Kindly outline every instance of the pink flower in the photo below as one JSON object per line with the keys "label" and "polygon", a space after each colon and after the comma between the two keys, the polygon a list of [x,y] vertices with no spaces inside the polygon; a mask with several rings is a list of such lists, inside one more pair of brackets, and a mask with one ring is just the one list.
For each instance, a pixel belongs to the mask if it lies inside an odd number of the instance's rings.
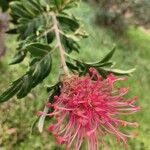
{"label": "pink flower", "polygon": [[71,77],[64,77],[63,82],[63,86],[61,90],[61,94],[54,97],[55,101],[53,104],[49,103],[48,106],[50,107],[54,107],[54,112],[46,115],[50,116],[54,116],[57,121],[48,128],[53,134],[57,140],[58,144],[66,144],[68,150],[72,147],[75,147],[76,150],[79,150],[82,144],[84,139],[87,141],[88,146],[88,150],[99,150],[98,140],[102,142],[104,134],[109,133],[115,135],[118,141],[123,141],[126,146],[128,137],[132,137],[134,135],[128,135],[119,131],[120,126],[130,126],[137,127],[139,123],[133,122],[133,123],[125,121],[119,118],[123,115],[129,115],[135,113],[141,109],[133,104],[137,101],[137,97],[127,100],[123,97],[128,93],[128,88],[115,88],[115,83],[119,80],[125,80],[125,78],[117,78],[112,74],[108,75],[107,79],[102,79],[98,72],[94,68],[90,68],[91,75],[88,74],[84,77],[80,77],[76,75],[72,75]]}

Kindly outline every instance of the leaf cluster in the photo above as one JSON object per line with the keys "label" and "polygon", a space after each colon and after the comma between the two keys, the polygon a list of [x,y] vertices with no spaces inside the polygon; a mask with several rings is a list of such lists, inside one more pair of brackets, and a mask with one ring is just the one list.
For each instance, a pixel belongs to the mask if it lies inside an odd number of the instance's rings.
{"label": "leaf cluster", "polygon": [[[12,65],[20,63],[27,57],[29,61],[28,66],[26,73],[22,75],[19,79],[15,80],[11,85],[0,97],[0,102],[4,102],[16,95],[18,99],[25,97],[30,91],[40,83],[51,73],[51,69],[53,64],[54,57],[53,53],[58,52],[61,46],[65,51],[65,54],[67,58],[66,63],[68,67],[72,72],[76,72],[80,74],[80,75],[84,75],[88,72],[90,67],[95,67],[104,78],[111,72],[118,75],[125,75],[130,74],[133,70],[124,71],[112,68],[115,63],[111,61],[111,59],[115,51],[114,47],[105,57],[100,60],[96,62],[91,63],[82,61],[72,57],[70,54],[72,51],[79,52],[80,47],[77,40],[88,37],[86,33],[82,28],[80,21],[74,16],[70,14],[66,10],[73,7],[77,4],[78,0],[22,0],[18,1],[14,1],[10,3],[11,13],[12,18],[13,18],[12,22],[15,24],[15,28],[11,29],[8,33],[17,34],[19,43],[17,48],[17,52],[10,64]],[[56,93],[59,86],[59,81],[55,84],[58,86],[53,86],[47,89],[53,91],[50,95],[51,98]]]}
{"label": "leaf cluster", "polygon": [[115,62],[111,60],[112,57],[115,51],[116,47],[112,47],[114,48],[108,53],[100,60],[95,62],[84,62],[70,56],[71,55],[66,55],[72,60],[71,62],[67,62],[68,67],[72,70],[72,72],[76,71],[79,72],[80,75],[84,75],[89,72],[89,68],[92,67],[96,68],[97,71],[101,74],[103,78],[107,78],[107,76],[111,73],[115,74],[116,75],[129,75],[135,70],[134,68],[129,70],[123,70],[115,68],[114,69],[115,63]]}
{"label": "leaf cluster", "polygon": [[15,28],[9,30],[8,33],[13,34],[17,34],[19,42],[17,52],[14,57],[10,64],[12,65],[20,63],[27,57],[29,57],[29,66],[27,72],[18,79],[14,81],[11,85],[0,97],[0,102],[6,101],[16,94],[18,98],[22,98],[26,96],[32,89],[40,83],[48,76],[51,71],[52,63],[53,55],[52,57],[52,52],[57,50],[58,48],[55,30],[54,29],[54,24],[51,13],[53,12],[56,16],[57,20],[58,30],[62,46],[67,51],[65,52],[70,53],[73,51],[78,51],[80,45],[76,42],[81,38],[83,38],[87,36],[85,32],[82,29],[79,20],[64,11],[76,5],[77,0],[46,0],[48,1],[42,0],[21,0],[19,1],[14,1],[10,3],[12,21],[15,25]]}

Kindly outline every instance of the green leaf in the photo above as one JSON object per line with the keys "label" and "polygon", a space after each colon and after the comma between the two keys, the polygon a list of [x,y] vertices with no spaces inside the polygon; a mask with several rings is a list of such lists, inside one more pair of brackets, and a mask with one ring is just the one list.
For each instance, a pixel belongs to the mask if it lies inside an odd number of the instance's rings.
{"label": "green leaf", "polygon": [[76,19],[74,18],[73,18],[66,16],[61,15],[57,16],[57,18],[61,27],[61,28],[65,33],[65,30],[68,34],[69,30],[75,32],[78,28],[79,30],[80,25]]}
{"label": "green leaf", "polygon": [[30,19],[31,17],[30,13],[27,12],[23,6],[21,2],[17,1],[14,1],[10,3],[10,6],[13,12],[13,15],[20,17],[22,17]]}
{"label": "green leaf", "polygon": [[33,88],[38,84],[43,81],[48,74],[50,73],[51,69],[52,62],[50,54],[46,54],[48,55],[44,56],[44,59],[37,59],[35,63],[31,66],[31,68],[27,73],[17,80],[13,82],[11,86],[0,96],[0,102],[4,102],[8,100],[15,95],[17,95],[17,98],[21,99],[22,98],[26,96],[31,90]]}
{"label": "green leaf", "polygon": [[[61,86],[62,86],[60,82],[59,83],[55,85],[51,91],[50,90],[49,102],[52,103],[54,102],[54,96],[56,95],[60,95],[61,91]],[[53,110],[52,108],[51,113]],[[49,92],[49,91],[48,90],[48,92]]]}
{"label": "green leaf", "polygon": [[36,125],[37,121],[38,123],[39,118],[36,118],[33,122],[30,128],[30,138],[32,136],[33,130]]}
{"label": "green leaf", "polygon": [[3,102],[7,101],[8,100],[12,97],[20,90],[20,86],[22,85],[22,78],[17,79],[19,80],[14,81],[10,87],[1,95],[0,96],[0,103]]}
{"label": "green leaf", "polygon": [[39,82],[40,84],[41,80],[42,82],[44,78],[47,77],[51,70],[52,63],[52,59],[50,54],[49,53],[47,54],[42,58],[40,59],[36,59],[32,60],[35,61],[33,65],[31,66],[30,71],[31,74],[33,79],[33,85],[31,86],[35,87]]}
{"label": "green leaf", "polygon": [[97,69],[99,73],[102,77],[106,79],[108,74],[110,74],[102,68],[99,68]]}
{"label": "green leaf", "polygon": [[4,92],[0,97],[0,102],[4,102],[8,100],[15,95],[17,95],[17,99],[18,98],[20,99],[24,97],[31,91],[32,87],[32,79],[30,75],[28,74],[26,74],[24,75],[17,80],[13,82],[9,89]]}
{"label": "green leaf", "polygon": [[60,82],[56,82],[58,83],[53,84],[55,85],[47,86],[47,92],[50,92],[56,88],[56,87],[60,85]]}
{"label": "green leaf", "polygon": [[[36,7],[36,10],[38,10],[40,14],[43,11],[43,7],[41,7],[41,5],[40,5],[40,0],[30,0],[29,2],[33,5],[34,5],[34,7]],[[35,8],[34,8],[35,9]]]}
{"label": "green leaf", "polygon": [[26,48],[31,54],[32,56],[37,57],[42,57],[46,55],[50,50],[51,52],[51,47],[49,45],[38,43],[31,43],[33,44],[29,44]]}
{"label": "green leaf", "polygon": [[29,12],[30,15],[34,17],[35,16],[40,13],[40,11],[37,6],[36,8],[37,4],[37,2],[36,4],[33,0],[27,1],[29,0],[22,0],[22,4],[26,10],[28,12]]}
{"label": "green leaf", "polygon": [[116,47],[112,47],[114,48],[99,62],[97,63],[104,63],[109,61],[112,57],[115,51]]}
{"label": "green leaf", "polygon": [[47,8],[50,4],[50,3],[54,1],[55,0],[37,0],[39,1],[39,5],[40,5]]}
{"label": "green leaf", "polygon": [[[79,64],[79,66],[90,67],[97,67],[95,68],[102,67],[111,66],[111,68],[114,64],[115,66],[115,63],[111,61],[105,62],[98,61],[94,62],[84,62],[73,57],[66,53],[65,54],[65,55],[77,63],[78,63],[77,66],[78,66]],[[73,67],[72,65],[74,64],[68,64],[70,63],[68,62],[67,61],[68,65],[69,68],[69,65],[70,65],[70,68],[72,66]],[[75,65],[74,68],[75,67],[76,67]]]}
{"label": "green leaf", "polygon": [[31,62],[29,71],[24,75],[20,78],[18,80],[14,81],[10,88],[3,93],[0,97],[0,102],[3,102],[8,100],[15,95],[17,95],[17,98],[21,99],[22,98],[26,96],[31,90],[33,88],[38,84],[44,80],[48,75],[50,73],[52,64],[52,60],[50,52],[48,48],[50,47],[44,46],[42,44],[42,48],[47,48],[44,52],[42,50],[42,54],[44,55],[35,55],[39,57],[33,57],[33,61]]}
{"label": "green leaf", "polygon": [[67,61],[66,63],[69,68],[69,69],[74,70],[78,70],[78,67],[71,63]]}
{"label": "green leaf", "polygon": [[18,51],[16,55],[15,55],[13,59],[10,63],[10,65],[13,65],[19,63],[23,61],[25,57],[27,52],[22,50],[21,50],[19,51]]}
{"label": "green leaf", "polygon": [[[51,44],[54,40],[55,38],[55,33],[54,32],[50,32],[48,33],[47,33],[46,37],[47,43]],[[42,37],[44,37],[43,35]]]}
{"label": "green leaf", "polygon": [[74,7],[78,5],[78,2],[81,0],[69,0],[67,6],[65,3],[64,9],[69,9]]}
{"label": "green leaf", "polygon": [[47,112],[48,114],[49,108],[48,106],[45,106],[43,113],[43,115],[41,115],[40,119],[39,117],[38,126],[39,132],[42,133],[43,131],[44,122],[46,117]]}
{"label": "green leaf", "polygon": [[30,75],[25,75],[22,80],[22,85],[17,95],[17,98],[21,99],[22,98],[26,96],[30,91],[32,87],[32,79]]}
{"label": "green leaf", "polygon": [[103,68],[105,71],[113,73],[117,75],[129,75],[135,71],[135,68],[128,70],[112,69],[113,68]]}
{"label": "green leaf", "polygon": [[7,0],[0,0],[0,5],[2,9],[2,11],[6,11],[9,7],[9,1]]}
{"label": "green leaf", "polygon": [[102,63],[92,64],[88,64],[92,67],[104,67],[108,66],[112,67],[115,63],[111,62],[104,62],[106,63]]}
{"label": "green leaf", "polygon": [[18,29],[15,28],[11,29],[5,32],[8,34],[17,34],[17,30]]}
{"label": "green leaf", "polygon": [[40,4],[38,0],[24,0],[20,1],[12,2],[10,6],[11,6],[12,14],[13,14],[12,16],[14,20],[17,20],[16,25],[17,23],[17,27],[16,27],[19,34],[19,38],[21,39],[25,39],[32,34],[35,35],[36,35],[37,31],[42,27],[44,31],[48,27],[46,26],[50,26],[50,15],[46,12],[45,8],[41,5]]}
{"label": "green leaf", "polygon": [[[55,95],[59,95],[60,93],[60,84],[62,83],[58,82],[57,83],[53,85],[50,87],[49,86],[47,90],[49,91],[47,92],[51,92],[49,99],[49,102],[53,103],[54,101],[54,97]],[[46,115],[42,115],[39,119],[38,126],[39,132],[42,132],[43,130],[44,122],[46,118]],[[48,108],[50,107],[45,106],[43,113],[46,114],[49,112],[53,112],[55,110],[52,108]]]}
{"label": "green leaf", "polygon": [[55,4],[58,10],[59,8],[60,10],[63,0],[54,0]]}
{"label": "green leaf", "polygon": [[35,36],[31,35],[30,36],[26,38],[26,39],[19,43],[19,45],[17,49],[18,51],[11,62],[10,65],[16,64],[22,62],[26,56],[27,52],[26,48],[29,44],[29,43],[34,41]]}
{"label": "green leaf", "polygon": [[73,39],[72,38],[65,35],[61,35],[61,40],[63,45],[64,45],[66,52],[71,53],[74,49],[74,51],[79,52],[79,48],[80,48],[79,44]]}

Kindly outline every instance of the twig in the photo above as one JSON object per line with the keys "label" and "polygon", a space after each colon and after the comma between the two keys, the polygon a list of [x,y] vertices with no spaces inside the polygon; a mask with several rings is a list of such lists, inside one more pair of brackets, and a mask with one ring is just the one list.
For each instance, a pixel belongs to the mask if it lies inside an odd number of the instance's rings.
{"label": "twig", "polygon": [[56,16],[52,11],[50,14],[52,18],[54,31],[55,31],[56,38],[58,47],[60,51],[61,62],[62,66],[63,69],[65,74],[68,75],[69,75],[69,71],[67,65],[66,66],[65,55],[65,51],[61,43],[60,34],[60,32],[57,20]]}

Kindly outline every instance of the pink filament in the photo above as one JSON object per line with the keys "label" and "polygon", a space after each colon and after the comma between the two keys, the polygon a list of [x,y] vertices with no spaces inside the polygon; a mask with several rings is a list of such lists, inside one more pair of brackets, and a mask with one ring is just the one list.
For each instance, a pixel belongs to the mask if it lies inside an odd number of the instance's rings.
{"label": "pink filament", "polygon": [[[112,73],[104,81],[95,68],[90,68],[91,76],[88,74],[84,77],[80,77],[76,75],[72,75],[72,77],[64,77],[63,84],[60,95],[56,95],[54,104],[48,104],[49,107],[54,107],[55,111],[46,115],[51,116],[53,115],[56,119],[56,123],[55,123],[48,128],[53,134],[59,144],[66,144],[68,150],[73,146],[74,146],[76,150],[79,150],[82,144],[84,139],[88,142],[88,150],[99,150],[98,139],[103,143],[103,137],[104,133],[111,133],[115,135],[119,141],[123,141],[126,146],[127,144],[127,138],[132,136],[122,133],[119,129],[119,125],[124,127],[128,125],[130,126],[137,127],[139,123],[133,122],[133,123],[121,120],[118,116],[125,115],[129,115],[136,112],[140,110],[140,107],[134,106],[134,104],[138,97],[128,100],[122,97],[128,93],[128,88],[115,88],[115,82],[120,80],[125,82],[126,78],[116,78]],[[92,80],[96,78],[98,80]]]}

